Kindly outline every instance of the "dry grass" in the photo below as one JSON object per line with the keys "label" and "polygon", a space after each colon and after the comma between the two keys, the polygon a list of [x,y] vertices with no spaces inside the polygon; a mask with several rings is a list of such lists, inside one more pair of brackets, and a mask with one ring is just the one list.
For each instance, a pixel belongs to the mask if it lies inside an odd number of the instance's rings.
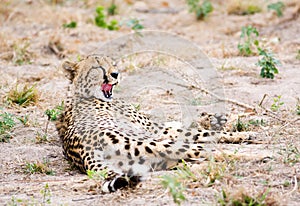
{"label": "dry grass", "polygon": [[242,205],[263,206],[275,206],[280,205],[280,200],[273,196],[268,190],[256,191],[250,191],[249,188],[245,189],[244,187],[234,187],[236,188],[225,189],[227,190],[222,190],[220,199],[218,201],[219,204],[223,206],[230,205],[234,205],[238,206],[238,205],[242,206]]}
{"label": "dry grass", "polygon": [[263,11],[264,6],[264,2],[260,0],[251,0],[247,1],[243,0],[229,0],[227,4],[227,13],[229,14],[244,15],[257,13]]}

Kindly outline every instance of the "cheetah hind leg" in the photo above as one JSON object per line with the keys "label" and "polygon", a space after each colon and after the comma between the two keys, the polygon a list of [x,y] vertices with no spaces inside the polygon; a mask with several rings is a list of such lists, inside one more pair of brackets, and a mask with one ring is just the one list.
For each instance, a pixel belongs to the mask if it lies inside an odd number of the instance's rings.
{"label": "cheetah hind leg", "polygon": [[136,176],[128,177],[125,175],[119,175],[121,176],[117,176],[110,180],[106,180],[103,184],[102,186],[102,190],[104,193],[108,193],[115,192],[120,189],[128,187],[131,188],[137,187],[135,186],[141,181],[141,177],[140,176]]}

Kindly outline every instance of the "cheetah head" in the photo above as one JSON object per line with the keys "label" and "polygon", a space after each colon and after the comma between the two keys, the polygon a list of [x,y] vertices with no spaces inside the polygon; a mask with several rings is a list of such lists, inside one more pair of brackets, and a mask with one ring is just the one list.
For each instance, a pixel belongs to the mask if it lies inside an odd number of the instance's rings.
{"label": "cheetah head", "polygon": [[113,88],[118,82],[119,78],[119,74],[114,67],[116,66],[112,59],[108,57],[95,55],[91,55],[76,63],[71,62],[67,61],[63,63],[62,67],[66,72],[68,77],[71,81],[75,89],[74,93],[76,97],[85,98],[89,98],[94,97],[101,100],[106,101],[111,101],[113,94]]}

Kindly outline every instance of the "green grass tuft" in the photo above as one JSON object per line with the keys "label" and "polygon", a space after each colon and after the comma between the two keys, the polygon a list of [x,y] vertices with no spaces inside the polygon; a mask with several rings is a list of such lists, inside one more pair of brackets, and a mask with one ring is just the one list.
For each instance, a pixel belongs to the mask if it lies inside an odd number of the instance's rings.
{"label": "green grass tuft", "polygon": [[15,117],[11,114],[6,112],[2,113],[0,113],[0,142],[8,142],[9,140],[12,136],[10,132],[10,131],[16,124],[14,118]]}
{"label": "green grass tuft", "polygon": [[18,85],[16,85],[14,89],[10,90],[7,96],[7,100],[11,103],[14,103],[24,107],[36,104],[38,101],[38,91],[35,86],[36,85],[28,86],[27,84],[22,87]]}

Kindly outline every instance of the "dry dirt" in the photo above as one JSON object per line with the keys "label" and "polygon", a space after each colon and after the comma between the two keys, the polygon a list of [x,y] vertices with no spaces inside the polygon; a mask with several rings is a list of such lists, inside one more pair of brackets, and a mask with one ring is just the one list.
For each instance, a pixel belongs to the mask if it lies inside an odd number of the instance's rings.
{"label": "dry dirt", "polygon": [[[185,1],[153,1],[115,0],[119,13],[113,17],[121,22],[131,17],[139,18],[146,29],[173,33],[196,44],[211,61],[222,81],[225,97],[256,107],[257,112],[253,114],[244,108],[227,102],[225,106],[231,122],[226,126],[230,128],[240,114],[243,122],[264,119],[265,125],[251,126],[250,130],[258,133],[258,137],[262,144],[210,144],[220,154],[217,160],[205,160],[191,167],[197,178],[195,182],[187,181],[185,194],[186,200],[182,205],[218,205],[223,189],[227,194],[229,199],[240,199],[245,194],[261,200],[265,194],[267,199],[261,201],[269,205],[298,205],[300,201],[300,122],[296,110],[300,95],[300,56],[300,5],[298,1],[285,0],[284,16],[280,18],[273,12],[267,10],[265,1],[252,1],[264,8],[262,12],[251,15],[229,15],[227,11],[232,11],[237,1],[231,0],[227,1],[213,0],[214,12],[203,21],[197,21],[194,15],[189,13]],[[12,131],[12,138],[7,142],[0,142],[0,205],[7,205],[175,205],[167,190],[160,184],[160,176],[174,171],[154,172],[134,190],[124,190],[111,194],[102,194],[99,187],[101,182],[90,179],[73,168],[63,156],[61,144],[51,121],[44,139],[47,120],[44,110],[52,108],[61,103],[67,93],[68,82],[60,68],[61,63],[66,59],[75,60],[99,49],[99,45],[132,32],[129,27],[123,26],[119,31],[110,31],[97,27],[92,23],[97,5],[109,6],[109,1],[45,1],[39,0],[33,1],[1,0],[0,5],[0,102],[1,113],[8,112],[18,117],[28,116],[28,123],[24,126],[19,120]],[[241,26],[252,25],[258,29],[265,45],[272,49],[276,56],[282,63],[274,80],[264,79],[259,76],[260,69],[255,64],[259,57],[242,57],[238,55],[237,45],[239,41]],[[146,71],[147,66],[156,66],[163,61],[164,67],[175,67],[179,65],[166,57],[145,54],[132,57],[129,62],[123,64],[123,82],[116,94],[126,98],[126,84],[134,82],[133,87],[144,87],[144,80],[151,77]],[[154,94],[144,89],[130,100],[139,104],[146,114],[149,110],[158,115],[163,109],[166,120],[178,120],[176,110],[171,109],[172,99],[161,90]],[[37,104],[23,108],[19,106],[8,104],[6,94],[17,85],[27,84],[35,84],[39,92],[39,100]],[[26,166],[30,163],[37,163],[52,171],[52,175],[26,172]],[[284,103],[273,115],[265,111],[274,103],[273,98],[279,95]],[[71,21],[77,21],[77,29],[64,29],[62,25]],[[221,154],[226,150],[234,155]],[[266,94],[261,107],[258,105]],[[21,59],[21,66],[15,63]],[[161,108],[155,113],[157,107]],[[215,179],[212,184],[207,184]]]}

